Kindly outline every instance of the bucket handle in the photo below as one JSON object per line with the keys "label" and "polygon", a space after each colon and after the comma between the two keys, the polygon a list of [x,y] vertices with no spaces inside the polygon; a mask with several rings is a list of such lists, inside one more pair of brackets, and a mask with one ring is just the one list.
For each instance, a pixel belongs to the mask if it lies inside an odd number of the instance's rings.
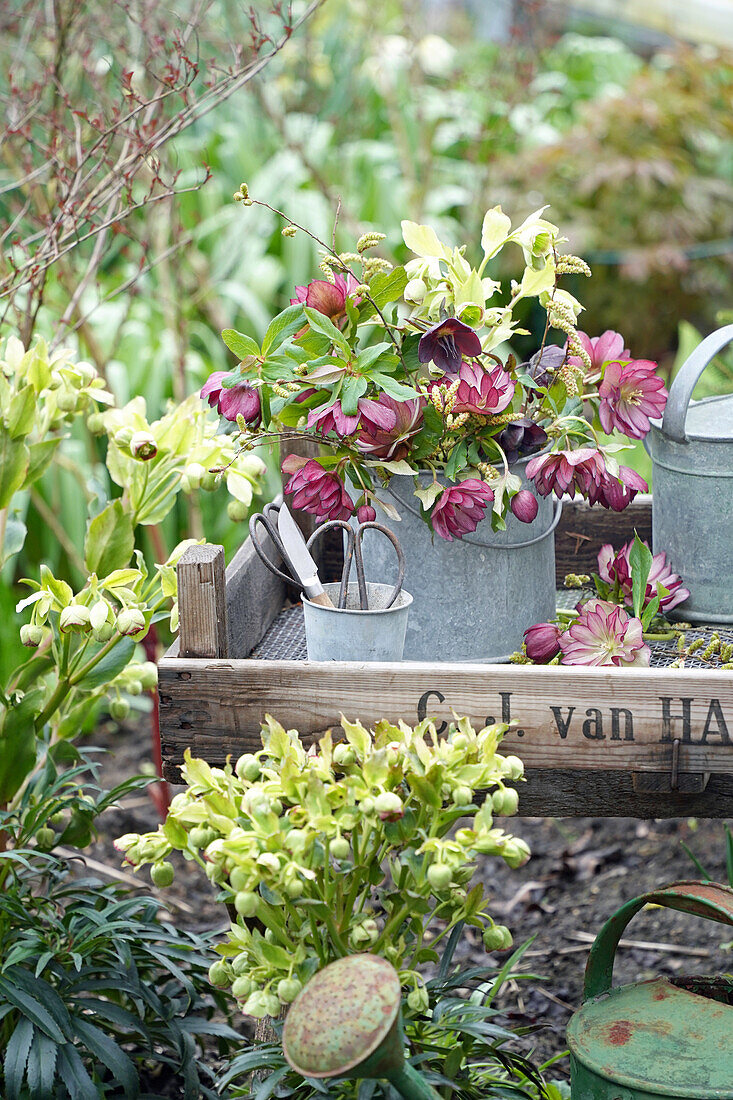
{"label": "bucket handle", "polygon": [[634,915],[646,905],[651,904],[692,914],[733,926],[733,889],[715,882],[683,881],[664,886],[629,901],[623,906],[604,924],[591,949],[586,966],[583,996],[584,1002],[605,993],[611,988],[615,953],[626,927]]}
{"label": "bucket handle", "polygon": [[[524,542],[503,544],[498,546],[478,539],[473,539],[465,535],[461,537],[460,542],[484,548],[505,550],[520,549],[531,546],[542,541],[553,533],[560,520],[562,512],[562,499],[556,502],[552,523],[542,533]],[[422,519],[420,511],[399,496],[393,488],[387,486],[387,491],[401,506],[418,519]]]}
{"label": "bucket handle", "polygon": [[694,350],[682,366],[671,384],[662,423],[662,431],[667,437],[679,443],[686,442],[685,424],[688,407],[693,391],[698,380],[717,353],[733,340],[733,324],[724,327],[708,335]]}

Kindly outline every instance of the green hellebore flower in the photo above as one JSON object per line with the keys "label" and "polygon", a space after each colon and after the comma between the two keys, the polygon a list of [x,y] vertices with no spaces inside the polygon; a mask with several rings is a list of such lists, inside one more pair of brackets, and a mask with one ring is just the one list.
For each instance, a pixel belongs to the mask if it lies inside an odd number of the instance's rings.
{"label": "green hellebore flower", "polygon": [[255,987],[253,981],[249,978],[245,976],[240,976],[236,978],[231,987],[232,993],[238,1000],[246,1000],[250,995]]}
{"label": "green hellebore flower", "polygon": [[290,1004],[296,999],[302,988],[302,983],[297,979],[292,977],[279,981],[277,988],[277,993],[278,999],[281,1004]]}
{"label": "green hellebore flower", "polygon": [[234,903],[237,913],[244,918],[249,918],[254,917],[257,911],[259,900],[258,894],[252,891],[242,891],[235,895]]}
{"label": "green hellebore flower", "polygon": [[453,873],[450,867],[444,864],[438,863],[434,863],[427,869],[427,879],[429,883],[434,890],[442,891],[448,888],[451,884],[453,880]]}
{"label": "green hellebore flower", "polygon": [[252,754],[245,754],[237,760],[235,767],[235,772],[240,779],[250,782],[255,782],[261,776],[261,767],[256,757]]}
{"label": "green hellebore flower", "polygon": [[223,988],[229,985],[230,979],[229,972],[225,963],[221,960],[217,960],[210,966],[208,974],[211,984],[218,988]]}
{"label": "green hellebore flower", "polygon": [[165,861],[155,863],[151,868],[150,874],[153,884],[158,887],[163,888],[170,886],[174,879],[175,872],[172,864]]}
{"label": "green hellebore flower", "polygon": [[419,986],[412,990],[407,997],[407,1004],[414,1012],[426,1012],[429,1007],[429,995],[427,990],[424,986]]}
{"label": "green hellebore flower", "polygon": [[485,930],[482,937],[484,946],[488,951],[500,950],[504,950],[512,946],[513,940],[512,934],[506,926],[500,925],[494,925]]}

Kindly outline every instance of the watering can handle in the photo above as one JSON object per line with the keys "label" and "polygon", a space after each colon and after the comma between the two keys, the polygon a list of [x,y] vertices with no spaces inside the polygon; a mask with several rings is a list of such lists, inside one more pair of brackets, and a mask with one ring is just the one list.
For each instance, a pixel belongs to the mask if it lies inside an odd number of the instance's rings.
{"label": "watering can handle", "polygon": [[607,992],[611,987],[616,949],[630,919],[648,903],[685,912],[733,926],[733,889],[713,882],[684,881],[670,884],[630,900],[615,913],[601,929],[591,949],[586,966],[583,997],[584,1001]]}
{"label": "watering can handle", "polygon": [[681,367],[670,388],[662,423],[662,430],[665,435],[680,444],[686,441],[685,423],[688,407],[695,385],[705,369],[720,350],[733,340],[733,324],[724,327],[708,335],[694,350]]}

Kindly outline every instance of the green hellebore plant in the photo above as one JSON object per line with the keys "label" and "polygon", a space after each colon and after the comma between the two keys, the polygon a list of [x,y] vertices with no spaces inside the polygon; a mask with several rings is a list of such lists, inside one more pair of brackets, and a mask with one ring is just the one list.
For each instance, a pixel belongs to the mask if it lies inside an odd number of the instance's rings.
{"label": "green hellebore plant", "polygon": [[[419,965],[439,960],[434,946],[462,921],[480,929],[488,950],[511,946],[511,933],[490,918],[482,882],[470,886],[479,854],[497,855],[516,868],[530,856],[527,844],[494,825],[494,813],[516,812],[517,803],[504,784],[522,779],[522,761],[497,751],[506,726],[494,725],[476,732],[467,718],[456,719],[442,739],[428,719],[415,727],[379,721],[372,732],[342,717],[344,742],[335,745],[330,730],[308,751],[295,730],[287,731],[268,715],[262,730],[262,750],[216,769],[186,753],[182,775],[189,789],[174,798],[166,822],[153,834],[121,836],[116,845],[135,868],[151,863],[154,881],[168,879],[167,858],[173,849],[198,862],[236,914],[210,973],[216,986],[230,985],[248,1016],[273,1015],[317,969],[348,953],[372,950],[392,962],[416,1005],[423,985]],[[481,807],[473,800],[476,791],[486,793]],[[459,818],[471,819],[453,832]]]}

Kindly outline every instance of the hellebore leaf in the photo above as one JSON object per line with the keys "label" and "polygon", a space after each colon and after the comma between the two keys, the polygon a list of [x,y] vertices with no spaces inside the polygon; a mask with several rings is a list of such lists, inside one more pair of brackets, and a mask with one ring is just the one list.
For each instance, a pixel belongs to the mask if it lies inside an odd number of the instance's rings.
{"label": "hellebore leaf", "polygon": [[383,309],[387,305],[399,299],[403,293],[408,281],[406,273],[403,267],[399,267],[389,272],[379,272],[371,280],[369,284],[369,296],[379,309]]}
{"label": "hellebore leaf", "polygon": [[8,507],[14,494],[21,488],[25,481],[30,459],[29,449],[22,440],[14,440],[3,430],[0,434],[0,510]]}
{"label": "hellebore leaf", "polygon": [[650,550],[635,531],[634,541],[629,554],[629,562],[632,580],[632,595],[634,616],[639,618],[643,607],[648,578],[653,562],[653,556]]}
{"label": "hellebore leaf", "polygon": [[129,562],[134,550],[134,533],[131,516],[124,508],[121,501],[116,499],[91,520],[88,527],[85,542],[85,562],[89,571],[101,576],[105,576],[114,570],[124,568]]}
{"label": "hellebore leaf", "polygon": [[353,351],[343,334],[327,316],[310,307],[302,307],[311,329],[329,339],[332,344],[338,347],[350,358]]}
{"label": "hellebore leaf", "polygon": [[264,336],[262,346],[262,355],[266,356],[273,350],[279,347],[286,340],[297,332],[304,325],[303,306],[298,303],[288,307],[272,320]]}
{"label": "hellebore leaf", "polygon": [[233,329],[226,329],[222,331],[222,338],[227,347],[241,360],[249,356],[260,357],[260,349],[255,340],[251,337],[245,334],[240,333]]}

